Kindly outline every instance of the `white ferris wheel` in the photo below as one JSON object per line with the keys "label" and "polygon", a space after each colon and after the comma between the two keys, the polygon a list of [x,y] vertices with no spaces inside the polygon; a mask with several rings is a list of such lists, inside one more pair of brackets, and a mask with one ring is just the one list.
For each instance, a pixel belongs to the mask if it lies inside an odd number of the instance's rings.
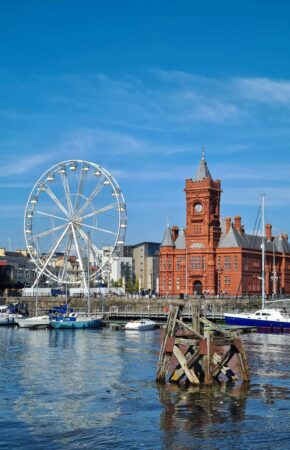
{"label": "white ferris wheel", "polygon": [[[26,245],[32,259],[36,266],[37,274],[33,287],[37,284],[39,279],[44,275],[54,282],[64,284],[79,284],[87,289],[90,280],[98,278],[101,274],[104,266],[108,267],[119,254],[124,243],[127,224],[127,218],[126,207],[123,195],[117,182],[109,172],[98,164],[80,160],[68,160],[55,165],[45,172],[38,180],[33,188],[26,205],[24,221],[24,228]],[[68,272],[73,267],[78,269],[72,278]],[[106,247],[106,258],[103,258],[102,248]]]}

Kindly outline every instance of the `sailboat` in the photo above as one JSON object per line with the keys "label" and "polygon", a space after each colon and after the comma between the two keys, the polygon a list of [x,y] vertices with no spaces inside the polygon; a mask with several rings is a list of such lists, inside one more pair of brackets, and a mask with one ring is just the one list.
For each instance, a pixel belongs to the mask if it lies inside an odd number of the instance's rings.
{"label": "sailboat", "polygon": [[90,300],[90,272],[89,263],[90,257],[89,259],[90,238],[88,232],[88,255],[87,278],[87,312],[72,312],[67,315],[61,316],[57,316],[50,320],[50,327],[57,329],[73,329],[96,328],[100,328],[102,325],[102,317],[100,316],[94,317],[96,316],[91,315]]}
{"label": "sailboat", "polygon": [[3,305],[1,306],[0,307],[0,326],[7,325],[15,325],[15,324],[17,320],[22,318],[23,317],[22,315],[17,313],[18,312],[12,312],[9,307],[8,305]]}
{"label": "sailboat", "polygon": [[[262,198],[262,234],[262,272],[261,276],[262,288],[262,308],[252,313],[224,313],[224,318],[227,325],[240,326],[251,326],[257,328],[261,328],[277,330],[290,329],[290,317],[284,309],[274,309],[266,307],[265,288],[265,216],[265,196],[263,193]],[[274,276],[276,279],[276,269],[274,265]]]}

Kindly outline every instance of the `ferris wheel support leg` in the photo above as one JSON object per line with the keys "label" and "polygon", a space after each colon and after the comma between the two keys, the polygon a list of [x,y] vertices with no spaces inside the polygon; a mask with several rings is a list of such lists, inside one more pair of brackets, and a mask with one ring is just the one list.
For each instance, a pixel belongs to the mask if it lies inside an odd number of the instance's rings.
{"label": "ferris wheel support leg", "polygon": [[48,258],[43,266],[41,270],[37,276],[32,286],[33,289],[37,284],[39,280],[43,274],[46,268],[55,252],[58,247],[63,239],[69,227],[69,223],[53,248]]}
{"label": "ferris wheel support leg", "polygon": [[91,240],[90,241],[87,235],[81,228],[77,227],[78,230],[83,239],[87,242],[88,245],[91,249],[96,257],[97,261],[100,262],[101,262],[101,260],[99,250]]}
{"label": "ferris wheel support leg", "polygon": [[75,244],[78,256],[82,276],[83,284],[86,289],[88,288],[87,281],[85,274],[83,263],[79,247],[79,243],[77,239],[76,233],[73,225],[71,223],[71,227]]}

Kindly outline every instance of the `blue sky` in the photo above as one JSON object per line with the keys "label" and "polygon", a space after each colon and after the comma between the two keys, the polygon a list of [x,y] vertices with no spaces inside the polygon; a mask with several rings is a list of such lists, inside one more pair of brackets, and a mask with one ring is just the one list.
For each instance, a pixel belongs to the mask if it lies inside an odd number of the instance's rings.
{"label": "blue sky", "polygon": [[255,222],[260,192],[266,192],[267,220],[272,223],[274,233],[289,232],[290,176],[290,62],[289,55],[290,33],[290,3],[286,1],[195,1],[173,0],[121,1],[103,0],[11,1],[1,4],[0,25],[0,144],[1,160],[0,183],[1,200],[0,205],[1,224],[0,245],[7,247],[9,238],[13,247],[24,247],[22,220],[26,200],[37,178],[52,165],[66,159],[84,159],[100,164],[113,173],[121,186],[128,208],[127,244],[147,240],[160,241],[168,216],[172,224],[185,225],[184,179],[193,177],[201,155],[201,146],[205,145],[208,164],[214,179],[222,179],[222,216],[241,214],[245,226],[250,232]]}

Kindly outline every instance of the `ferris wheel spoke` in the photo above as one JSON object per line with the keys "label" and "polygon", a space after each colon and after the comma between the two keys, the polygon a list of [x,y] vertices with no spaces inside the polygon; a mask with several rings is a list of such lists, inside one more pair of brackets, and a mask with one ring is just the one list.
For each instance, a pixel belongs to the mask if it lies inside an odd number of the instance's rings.
{"label": "ferris wheel spoke", "polygon": [[86,241],[88,245],[91,249],[96,257],[98,264],[101,260],[100,251],[98,248],[92,241],[88,236],[81,228],[77,227],[77,229],[82,238]]}
{"label": "ferris wheel spoke", "polygon": [[39,215],[43,215],[53,218],[63,220],[67,222],[68,222],[68,219],[63,217],[58,216],[51,214],[43,212],[38,210],[34,210],[34,213],[41,214]]}
{"label": "ferris wheel spoke", "polygon": [[79,205],[80,197],[83,193],[84,186],[87,175],[87,171],[83,170],[84,168],[82,165],[81,173],[79,178],[78,189],[74,207],[74,211],[77,212],[78,210]]}
{"label": "ferris wheel spoke", "polygon": [[60,277],[62,280],[64,279],[65,271],[67,276],[67,266],[70,253],[71,249],[72,241],[73,243],[73,238],[71,230],[68,230],[69,234],[66,248],[64,253],[63,262],[63,266],[61,271],[59,272],[61,273]]}
{"label": "ferris wheel spoke", "polygon": [[102,178],[96,186],[92,192],[83,205],[78,212],[78,215],[81,216],[85,211],[87,209],[91,202],[102,189],[104,186],[105,177],[102,177]]}
{"label": "ferris wheel spoke", "polygon": [[54,193],[47,185],[43,185],[44,190],[49,196],[57,205],[68,218],[69,220],[70,218],[70,216],[68,212],[63,205],[59,200]]}
{"label": "ferris wheel spoke", "polygon": [[118,234],[119,233],[115,232],[101,228],[86,224],[83,223],[83,226],[86,227],[99,231],[113,235],[117,236]]}
{"label": "ferris wheel spoke", "polygon": [[64,170],[64,173],[61,173],[61,178],[64,189],[65,194],[69,212],[72,217],[73,211],[73,207],[71,199],[70,188],[66,170]]}
{"label": "ferris wheel spoke", "polygon": [[66,224],[62,224],[62,225],[55,227],[49,230],[47,230],[41,233],[37,234],[36,233],[33,237],[38,239],[44,237],[61,229],[65,227],[66,226],[68,225]]}
{"label": "ferris wheel spoke", "polygon": [[110,210],[114,208],[119,204],[115,202],[115,203],[110,204],[105,207],[102,208],[98,210],[96,210],[80,218],[83,220],[102,213]]}
{"label": "ferris wheel spoke", "polygon": [[35,280],[32,287],[36,287],[35,286],[42,275],[45,271],[49,263],[55,252],[59,246],[63,239],[70,225],[68,224],[63,232],[59,238],[56,243],[52,248],[51,251],[46,254],[46,256],[48,256]]}
{"label": "ferris wheel spoke", "polygon": [[83,284],[86,289],[87,287],[87,281],[84,269],[84,267],[79,244],[76,233],[75,228],[73,224],[71,224],[71,227],[73,235],[74,242],[75,244],[80,266],[82,279],[83,279]]}

